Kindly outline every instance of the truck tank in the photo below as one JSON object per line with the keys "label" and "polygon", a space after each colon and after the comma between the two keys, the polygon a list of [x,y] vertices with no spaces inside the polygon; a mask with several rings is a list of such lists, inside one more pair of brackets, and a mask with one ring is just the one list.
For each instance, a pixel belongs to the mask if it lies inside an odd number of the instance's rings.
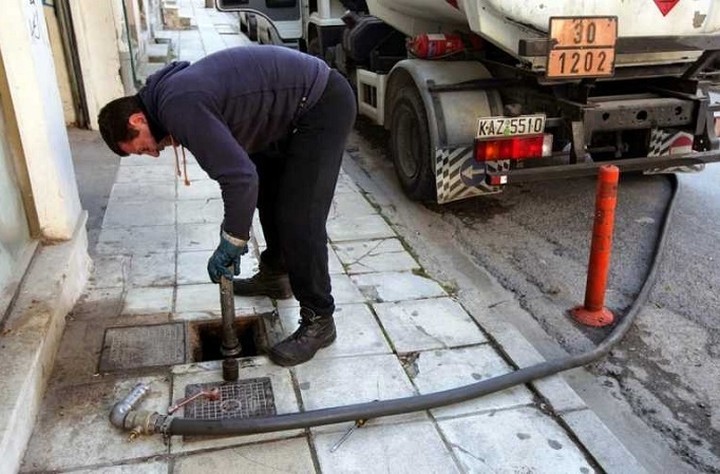
{"label": "truck tank", "polygon": [[[409,36],[425,33],[448,33],[454,30],[472,31],[514,56],[525,57],[531,55],[522,49],[521,40],[547,39],[550,17],[575,16],[616,16],[618,21],[618,38],[649,37],[662,37],[666,40],[674,39],[681,43],[685,37],[703,35],[720,35],[720,1],[714,0],[454,0],[368,0],[367,4],[371,14],[381,19]],[[619,65],[642,62],[646,64],[696,60],[697,52],[684,54],[681,47],[668,41],[667,55],[655,48],[653,54],[644,54],[642,58],[627,55],[619,61]],[[687,51],[699,49],[693,45]]]}

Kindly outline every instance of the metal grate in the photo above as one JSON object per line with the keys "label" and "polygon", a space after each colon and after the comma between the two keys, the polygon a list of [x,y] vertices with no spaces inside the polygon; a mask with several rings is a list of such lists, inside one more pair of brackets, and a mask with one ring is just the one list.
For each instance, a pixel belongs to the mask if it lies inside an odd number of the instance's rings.
{"label": "metal grate", "polygon": [[106,372],[149,367],[167,366],[185,363],[185,331],[183,323],[172,323],[170,324],[148,325],[110,328],[106,330],[99,367],[99,372]]}
{"label": "metal grate", "polygon": [[277,414],[271,382],[268,377],[239,380],[235,382],[222,382],[186,385],[185,392],[186,397],[192,396],[202,390],[210,390],[216,387],[220,390],[220,400],[213,401],[205,399],[197,399],[184,407],[184,418],[217,420],[221,419],[246,418],[269,416]]}

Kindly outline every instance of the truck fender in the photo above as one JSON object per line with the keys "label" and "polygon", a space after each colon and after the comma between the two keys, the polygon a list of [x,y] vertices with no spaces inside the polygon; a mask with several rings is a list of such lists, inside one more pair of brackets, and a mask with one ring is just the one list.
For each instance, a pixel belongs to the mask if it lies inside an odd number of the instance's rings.
{"label": "truck fender", "polygon": [[[452,90],[446,87],[441,90],[433,90],[441,86],[451,86],[491,78],[491,74],[481,63],[474,61],[431,61],[408,58],[397,63],[389,73],[386,83],[384,126],[390,130],[397,100],[408,87],[414,87],[421,97],[428,123],[430,157],[435,180],[436,201],[440,203],[448,202],[472,196],[500,192],[500,187],[487,185],[484,180],[485,166],[473,160],[473,144],[477,131],[477,118],[503,115],[503,103],[497,90],[474,87]],[[506,162],[488,163],[489,166],[505,166]]]}
{"label": "truck fender", "polygon": [[472,143],[476,133],[477,118],[489,116],[502,115],[502,104],[499,94],[494,90],[475,89],[471,90],[446,92],[431,92],[431,86],[442,86],[455,85],[466,82],[492,78],[491,74],[481,63],[474,61],[433,61],[414,59],[407,59],[397,63],[389,73],[386,86],[385,113],[385,123],[387,128],[392,116],[393,104],[398,91],[412,81],[420,94],[426,110],[432,136],[432,144],[436,146],[459,145],[468,145]]}

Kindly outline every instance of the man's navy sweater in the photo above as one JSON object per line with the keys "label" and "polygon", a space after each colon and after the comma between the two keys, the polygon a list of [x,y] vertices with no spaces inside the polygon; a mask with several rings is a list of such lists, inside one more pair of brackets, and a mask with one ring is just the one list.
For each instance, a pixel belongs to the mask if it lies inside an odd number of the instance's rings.
{"label": "man's navy sweater", "polygon": [[149,77],[145,85],[138,93],[155,139],[159,141],[169,135],[192,152],[199,164],[221,187],[225,211],[224,229],[234,236],[247,240],[258,195],[258,175],[248,154],[259,151],[290,134],[295,120],[318,101],[327,83],[329,68],[322,60],[283,47],[267,46],[249,46],[228,49],[210,55],[192,64],[185,62],[174,62]]}

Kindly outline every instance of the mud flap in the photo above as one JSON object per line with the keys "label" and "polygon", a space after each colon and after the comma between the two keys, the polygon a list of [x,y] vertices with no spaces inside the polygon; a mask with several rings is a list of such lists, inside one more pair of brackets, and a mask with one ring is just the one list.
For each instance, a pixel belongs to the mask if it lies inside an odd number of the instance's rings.
{"label": "mud flap", "polygon": [[481,195],[493,194],[501,192],[501,187],[486,184],[486,169],[490,168],[494,171],[500,171],[509,169],[509,160],[483,163],[478,162],[473,158],[473,147],[453,147],[451,148],[437,148],[435,152],[436,164],[435,170],[436,174],[437,202],[441,204],[453,201]]}
{"label": "mud flap", "polygon": [[[667,129],[653,128],[651,130],[648,157],[657,157],[686,154],[692,152],[694,137],[691,133],[674,129]],[[673,166],[665,168],[659,167],[645,170],[643,174],[657,174],[683,172],[697,172],[702,171],[705,167],[704,163],[679,166]]]}

